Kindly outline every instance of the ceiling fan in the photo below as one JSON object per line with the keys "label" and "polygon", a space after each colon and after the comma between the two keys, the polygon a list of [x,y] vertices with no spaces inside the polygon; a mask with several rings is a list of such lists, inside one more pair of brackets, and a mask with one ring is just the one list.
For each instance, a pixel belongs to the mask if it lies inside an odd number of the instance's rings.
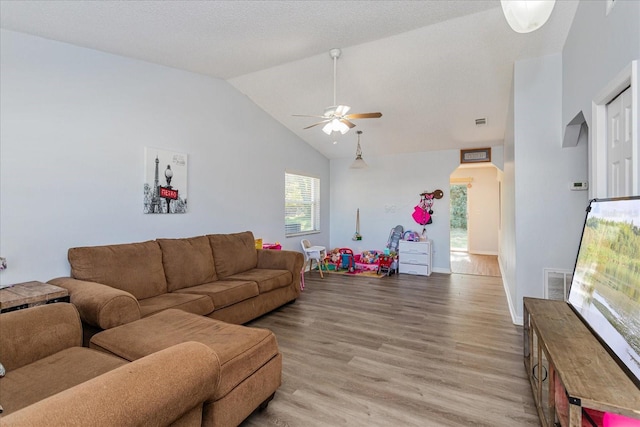
{"label": "ceiling fan", "polygon": [[337,105],[336,98],[336,68],[337,60],[341,54],[341,49],[335,48],[330,50],[330,55],[333,60],[333,75],[334,79],[333,92],[333,105],[329,107],[325,108],[323,115],[293,115],[300,117],[315,117],[324,119],[303,129],[307,129],[324,124],[323,131],[328,135],[335,131],[339,131],[341,134],[345,134],[351,128],[356,126],[351,120],[355,119],[372,118],[378,118],[382,116],[381,112],[363,113],[347,114],[351,107],[344,105]]}

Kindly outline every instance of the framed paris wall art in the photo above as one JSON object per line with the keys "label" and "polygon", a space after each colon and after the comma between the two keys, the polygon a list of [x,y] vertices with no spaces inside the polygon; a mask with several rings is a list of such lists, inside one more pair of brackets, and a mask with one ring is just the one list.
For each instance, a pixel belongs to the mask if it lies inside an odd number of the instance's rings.
{"label": "framed paris wall art", "polygon": [[145,147],[144,152],[145,163],[144,168],[145,177],[144,186],[144,213],[153,214],[187,213],[187,154],[153,148]]}

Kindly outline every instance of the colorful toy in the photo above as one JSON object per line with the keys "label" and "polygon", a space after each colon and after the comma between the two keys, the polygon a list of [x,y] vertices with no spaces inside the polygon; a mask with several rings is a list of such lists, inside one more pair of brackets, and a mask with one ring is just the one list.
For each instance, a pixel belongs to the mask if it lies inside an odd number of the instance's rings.
{"label": "colorful toy", "polygon": [[341,258],[340,253],[340,249],[338,248],[336,248],[332,250],[329,256],[330,260],[330,262],[337,265],[340,262]]}
{"label": "colorful toy", "polygon": [[354,255],[352,250],[348,248],[342,248],[338,251],[340,251],[341,258],[342,264],[341,262],[341,267],[348,270],[350,272],[354,272],[355,268]]}
{"label": "colorful toy", "polygon": [[415,241],[420,241],[420,236],[417,232],[409,230],[408,230],[404,233],[403,238],[403,240],[408,241],[412,241],[417,242]]}
{"label": "colorful toy", "polygon": [[386,273],[387,276],[389,276],[393,273],[395,273],[395,255],[392,255],[381,255],[378,259],[377,263],[378,265],[377,274],[380,274],[382,272]]}
{"label": "colorful toy", "polygon": [[391,229],[386,247],[391,251],[397,252],[398,250],[399,241],[401,240],[404,232],[404,229],[402,225],[398,225]]}

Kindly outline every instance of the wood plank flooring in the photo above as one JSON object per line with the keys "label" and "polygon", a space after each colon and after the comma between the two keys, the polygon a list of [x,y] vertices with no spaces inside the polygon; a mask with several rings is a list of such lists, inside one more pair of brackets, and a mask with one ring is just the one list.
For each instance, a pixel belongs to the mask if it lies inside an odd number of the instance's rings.
{"label": "wood plank flooring", "polygon": [[454,273],[501,277],[497,256],[493,255],[482,255],[472,254],[462,251],[451,251],[450,259],[451,265],[451,271]]}
{"label": "wood plank flooring", "polygon": [[430,277],[399,275],[377,279],[326,275],[322,280],[318,274],[306,273],[306,288],[298,300],[252,322],[248,326],[268,328],[276,334],[283,357],[283,382],[267,409],[251,415],[241,426],[485,426],[498,427],[539,426],[530,387],[525,375],[522,353],[522,328],[512,324],[500,278],[483,276],[434,274]]}

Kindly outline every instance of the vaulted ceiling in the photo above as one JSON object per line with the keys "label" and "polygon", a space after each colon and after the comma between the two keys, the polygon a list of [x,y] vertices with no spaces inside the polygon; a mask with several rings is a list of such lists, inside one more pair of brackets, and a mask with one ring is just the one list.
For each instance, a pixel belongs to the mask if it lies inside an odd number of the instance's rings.
{"label": "vaulted ceiling", "polygon": [[[355,154],[356,130],[362,130],[362,147],[365,157],[434,150],[484,147],[503,144],[514,61],[561,52],[577,7],[577,0],[558,0],[548,23],[533,33],[517,34],[508,27],[498,0],[351,1],[11,1],[1,0],[0,25],[4,28],[207,75],[226,80],[273,117],[328,158],[351,157]],[[344,135],[327,136],[319,126],[303,131],[316,119],[291,116],[295,114],[322,115],[324,108],[333,104],[333,62],[328,52],[333,48],[342,48],[342,55],[337,62],[337,103],[351,106],[351,112],[383,112],[381,119],[355,119],[356,128]],[[488,124],[476,126],[476,118],[486,118]]]}

